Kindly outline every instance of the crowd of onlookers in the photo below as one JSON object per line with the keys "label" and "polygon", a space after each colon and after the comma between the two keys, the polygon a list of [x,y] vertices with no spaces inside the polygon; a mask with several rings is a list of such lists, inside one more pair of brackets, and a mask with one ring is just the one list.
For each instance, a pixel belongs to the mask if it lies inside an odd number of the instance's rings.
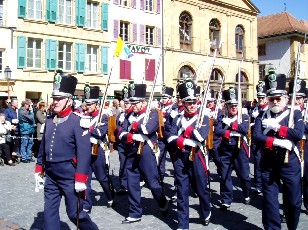
{"label": "crowd of onlookers", "polygon": [[[40,146],[45,124],[46,118],[49,114],[52,114],[52,103],[48,103],[43,100],[32,102],[31,99],[26,99],[22,101],[20,106],[17,98],[13,98],[5,100],[5,106],[0,109],[0,157],[8,166],[15,166],[18,162],[27,163],[36,161],[32,158],[37,156]],[[114,99],[111,107],[108,101],[105,102],[103,112],[108,114],[110,116],[117,116],[123,109],[124,105],[123,101],[119,101],[118,99]],[[74,100],[74,111],[83,115],[87,115],[86,109],[87,111],[86,104],[82,101],[82,97]]]}

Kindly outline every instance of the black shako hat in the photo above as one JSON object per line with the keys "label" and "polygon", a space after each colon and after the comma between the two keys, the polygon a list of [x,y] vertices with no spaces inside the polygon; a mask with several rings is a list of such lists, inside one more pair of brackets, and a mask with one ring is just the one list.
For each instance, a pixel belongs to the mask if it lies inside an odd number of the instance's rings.
{"label": "black shako hat", "polygon": [[127,86],[124,86],[122,90],[123,95],[122,100],[127,103],[128,101],[129,103],[129,91]]}
{"label": "black shako hat", "polygon": [[90,86],[90,84],[88,83],[86,83],[84,89],[85,102],[86,104],[90,104],[95,103],[99,101],[99,96],[100,90],[99,86]]}
{"label": "black shako hat", "polygon": [[197,86],[196,91],[196,96],[200,96],[201,90],[201,86]]}
{"label": "black shako hat", "polygon": [[78,81],[77,78],[69,74],[65,74],[62,70],[57,70],[54,76],[54,81],[53,86],[52,97],[72,97],[74,94],[77,84]]}
{"label": "black shako hat", "polygon": [[224,99],[226,104],[238,104],[238,90],[236,88],[232,87],[228,88],[230,89],[225,90],[222,92],[222,96]]}
{"label": "black shako hat", "polygon": [[269,74],[265,76],[264,82],[265,80],[266,93],[267,97],[281,96],[285,94],[286,94],[286,75],[282,74],[276,74],[274,68],[272,68],[268,70]]}
{"label": "black shako hat", "polygon": [[178,86],[179,95],[183,102],[190,102],[195,101],[197,100],[196,91],[197,91],[196,86],[194,82],[190,80],[187,81],[183,83]]}
{"label": "black shako hat", "polygon": [[266,91],[265,82],[263,81],[259,81],[257,85],[256,86],[257,94],[257,98],[267,97],[266,96]]}
{"label": "black shako hat", "polygon": [[137,103],[145,99],[146,97],[146,84],[136,84],[132,81],[130,81],[129,88],[129,101],[132,103]]}
{"label": "black shako hat", "polygon": [[176,89],[176,97],[179,98],[180,98],[179,91],[179,85],[183,84],[184,82],[184,80],[180,79],[182,80],[178,80],[177,82]]}
{"label": "black shako hat", "polygon": [[163,84],[162,87],[162,97],[165,98],[171,98],[173,95],[174,89],[170,87],[165,86],[165,84]]}
{"label": "black shako hat", "polygon": [[[305,97],[306,95],[306,82],[304,80],[298,79],[296,83],[296,97]],[[292,96],[293,92],[294,84],[294,79],[292,79],[291,81],[290,79],[289,86],[289,90],[288,92],[289,96]]]}

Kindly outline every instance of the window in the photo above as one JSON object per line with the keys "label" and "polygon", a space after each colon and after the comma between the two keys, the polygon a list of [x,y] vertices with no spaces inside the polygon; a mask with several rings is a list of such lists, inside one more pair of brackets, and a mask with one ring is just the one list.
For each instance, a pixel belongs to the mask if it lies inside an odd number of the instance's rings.
{"label": "window", "polygon": [[180,41],[180,45],[181,49],[187,50],[191,50],[191,37],[192,25],[192,21],[191,16],[187,13],[185,12],[181,14],[179,20],[179,27]]}
{"label": "window", "polygon": [[195,72],[188,66],[185,66],[181,67],[181,68],[178,74],[178,78],[188,78],[194,76]]}
{"label": "window", "polygon": [[155,75],[155,59],[145,59],[145,80],[152,81],[154,81]]}
{"label": "window", "polygon": [[3,4],[3,0],[0,0],[0,26],[4,24],[3,19],[4,21],[4,17],[3,14],[4,11],[3,7],[4,9]]}
{"label": "window", "polygon": [[63,42],[59,42],[58,53],[58,67],[66,71],[71,70],[72,70],[72,44]]}
{"label": "window", "polygon": [[125,79],[130,80],[131,78],[131,62],[127,60],[120,60],[120,79]]}
{"label": "window", "polygon": [[146,0],[145,3],[145,10],[150,11],[154,11],[154,0]]}
{"label": "window", "polygon": [[129,1],[127,0],[120,0],[120,5],[125,6],[129,6]]}
{"label": "window", "polygon": [[41,68],[42,66],[42,57],[41,59],[42,51],[42,40],[36,39],[28,38],[27,49],[27,67],[32,68]]}
{"label": "window", "polygon": [[[245,73],[241,71],[240,79],[241,83],[248,83],[246,74]],[[237,85],[238,83],[238,74],[236,74],[236,76],[235,81]]]}
{"label": "window", "polygon": [[0,51],[0,73],[2,73],[3,69],[3,55],[2,57],[3,53],[4,52]]}
{"label": "window", "polygon": [[88,2],[87,5],[87,16],[86,27],[94,28],[98,28],[98,8],[98,3]]}
{"label": "window", "polygon": [[265,76],[265,69],[266,65],[264,63],[263,65],[259,65],[259,80],[263,80]]}
{"label": "window", "polygon": [[85,71],[88,72],[97,72],[97,66],[98,60],[97,56],[98,52],[98,47],[90,45],[87,45],[87,49],[86,62],[86,67]]}
{"label": "window", "polygon": [[38,19],[42,19],[42,0],[28,0],[28,5],[27,3],[28,8],[27,15],[28,18]]}
{"label": "window", "polygon": [[235,40],[236,48],[236,52],[238,52],[242,53],[244,50],[243,51],[244,45],[244,31],[242,27],[241,26],[237,26],[235,30]]}
{"label": "window", "polygon": [[72,22],[72,0],[59,0],[59,23],[67,24],[71,24]]}
{"label": "window", "polygon": [[146,26],[146,44],[149,45],[154,45],[154,27]]}
{"label": "window", "polygon": [[212,19],[210,22],[209,27],[209,33],[210,47],[211,51],[216,50],[214,49],[218,48],[220,41],[220,28],[221,30],[220,24],[216,19]]}
{"label": "window", "polygon": [[220,71],[217,69],[213,69],[213,71],[212,71],[210,80],[213,81],[221,81],[222,80],[222,76]]}
{"label": "window", "polygon": [[130,23],[121,21],[120,24],[120,37],[124,40],[122,41],[128,42],[129,40],[129,24]]}
{"label": "window", "polygon": [[265,56],[266,54],[266,44],[261,44],[259,45],[258,46],[258,55],[261,56]]}

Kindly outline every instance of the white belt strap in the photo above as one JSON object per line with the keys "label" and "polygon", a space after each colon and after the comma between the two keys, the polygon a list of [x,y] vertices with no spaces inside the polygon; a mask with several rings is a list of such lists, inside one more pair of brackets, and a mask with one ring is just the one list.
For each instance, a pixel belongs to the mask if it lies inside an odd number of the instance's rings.
{"label": "white belt strap", "polygon": [[[275,119],[278,123],[283,120],[283,119],[289,115],[290,111],[289,109],[287,110],[286,110],[276,118]],[[267,112],[263,114],[265,115],[266,113],[266,118],[271,118],[270,111],[271,110],[267,110]],[[272,129],[267,128],[263,131],[264,136],[265,135]]]}

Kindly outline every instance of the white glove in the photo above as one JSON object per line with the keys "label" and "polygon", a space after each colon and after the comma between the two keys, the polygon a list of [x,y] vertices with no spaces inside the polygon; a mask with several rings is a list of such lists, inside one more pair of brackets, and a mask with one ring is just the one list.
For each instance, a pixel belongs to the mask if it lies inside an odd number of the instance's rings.
{"label": "white glove", "polygon": [[141,134],[133,134],[132,139],[136,141],[142,142],[146,141],[145,140]]}
{"label": "white glove", "polygon": [[256,109],[257,110],[253,110],[252,115],[253,118],[255,118],[259,115],[259,111]]}
{"label": "white glove", "polygon": [[291,141],[284,139],[274,139],[273,145],[279,147],[286,149],[290,151],[291,151],[293,147]]}
{"label": "white glove", "polygon": [[241,134],[237,132],[233,131],[231,131],[230,134],[231,138],[232,136],[241,137]]}
{"label": "white glove", "polygon": [[12,119],[12,123],[14,124],[18,124],[19,122],[19,120],[17,119]]}
{"label": "white glove", "polygon": [[250,123],[250,127],[254,126],[256,124],[254,123]]}
{"label": "white glove", "polygon": [[84,189],[85,191],[87,187],[85,183],[79,182],[75,182],[75,189],[77,193],[80,192],[84,191]]}
{"label": "white glove", "polygon": [[94,138],[95,137],[90,137],[90,142],[93,144],[98,144],[98,139]]}
{"label": "white glove", "polygon": [[263,128],[267,129],[267,128],[275,131],[276,133],[280,127],[280,126],[276,119],[264,119],[262,122],[262,124]]}
{"label": "white glove", "polygon": [[193,140],[189,139],[185,139],[183,143],[184,145],[192,147],[196,147],[197,146],[197,142]]}
{"label": "white glove", "polygon": [[224,123],[229,126],[230,126],[230,125],[232,122],[230,118],[223,118],[222,121]]}
{"label": "white glove", "polygon": [[44,187],[44,182],[45,182],[43,178],[39,175],[41,173],[36,173],[34,174],[35,178],[35,182],[36,184],[35,188],[35,192],[39,192],[39,189],[43,189]]}

